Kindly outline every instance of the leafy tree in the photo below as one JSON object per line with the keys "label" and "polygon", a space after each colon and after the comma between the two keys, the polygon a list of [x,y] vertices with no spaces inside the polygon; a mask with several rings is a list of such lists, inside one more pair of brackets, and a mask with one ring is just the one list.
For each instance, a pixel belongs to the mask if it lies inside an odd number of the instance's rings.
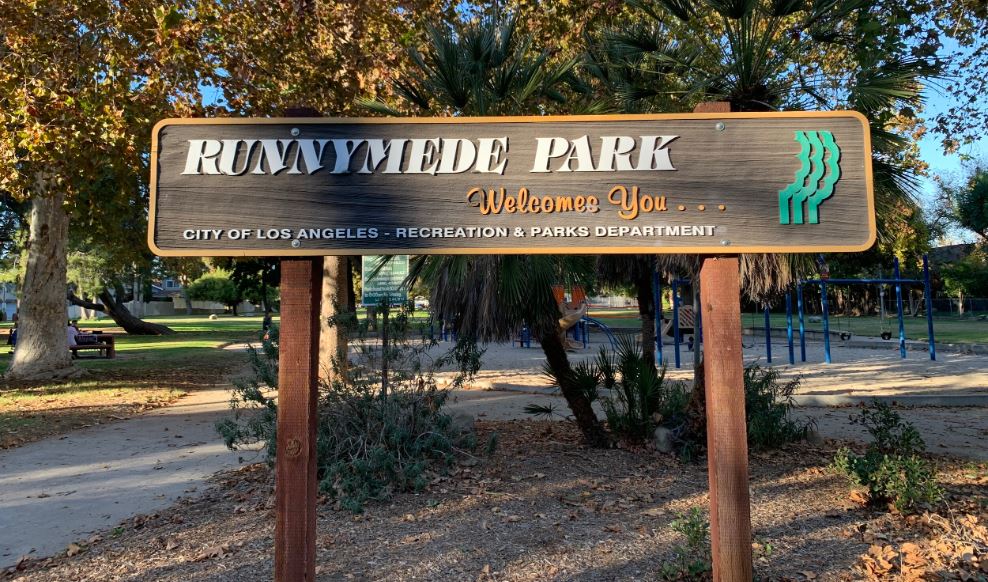
{"label": "leafy tree", "polygon": [[237,315],[237,307],[244,299],[244,295],[230,276],[229,272],[217,270],[194,281],[188,288],[188,297],[193,300],[211,301],[221,303],[231,309],[233,315]]}
{"label": "leafy tree", "polygon": [[3,6],[4,27],[0,39],[0,190],[30,205],[20,317],[18,347],[6,376],[21,379],[48,379],[76,375],[66,344],[66,260],[70,222],[117,224],[117,217],[106,208],[121,208],[110,200],[139,200],[127,179],[107,190],[98,178],[105,175],[130,176],[141,174],[146,165],[150,128],[155,120],[174,112],[192,112],[188,104],[198,100],[197,70],[201,62],[192,33],[196,27],[188,25],[182,15],[190,11],[189,3],[179,1],[171,9],[147,0],[123,3],[107,0],[89,1],[6,2]]}
{"label": "leafy tree", "polygon": [[[882,14],[859,0],[838,0],[826,3],[797,0],[639,0],[627,3],[636,9],[625,22],[589,36],[586,63],[601,97],[625,112],[687,112],[703,101],[729,102],[731,111],[763,111],[821,109],[856,109],[871,119],[877,204],[882,217],[896,217],[895,208],[916,207],[909,193],[916,186],[910,170],[909,141],[897,132],[899,112],[920,105],[921,79],[937,70],[923,59],[903,55],[901,46],[881,36]],[[808,271],[808,257],[796,255],[743,255],[740,262],[742,284],[749,298],[762,303],[793,284],[799,273]],[[696,280],[701,262],[700,256],[637,257],[643,271],[654,259],[663,272]],[[697,424],[703,423],[704,377],[700,351],[695,356],[692,414]],[[892,218],[883,224],[882,234],[898,231]],[[648,297],[645,278],[640,278],[639,296]]]}
{"label": "leafy tree", "polygon": [[[142,335],[161,335],[175,333],[167,326],[142,320],[128,309],[124,304],[135,299],[138,310],[149,293],[153,267],[152,256],[146,245],[146,213],[147,187],[141,174],[142,166],[135,168],[104,169],[94,181],[93,187],[79,193],[76,199],[77,204],[99,209],[100,217],[94,211],[88,216],[80,214],[69,229],[68,301],[74,305],[106,313],[129,334]],[[105,200],[97,200],[98,192],[105,196]]]}
{"label": "leafy tree", "polygon": [[988,166],[980,166],[973,169],[964,181],[960,185],[944,187],[953,207],[953,220],[960,226],[977,234],[983,242],[988,242]]}
{"label": "leafy tree", "polygon": [[267,259],[261,258],[247,259],[239,258],[218,261],[229,273],[230,278],[236,285],[242,295],[251,302],[262,306],[265,312],[273,311],[277,295],[277,288],[280,283],[280,261],[276,259]]}
{"label": "leafy tree", "polygon": [[[440,0],[387,0],[371,2],[313,2],[277,3],[256,1],[235,4],[233,10],[228,3],[200,2],[198,18],[211,24],[204,32],[204,47],[213,65],[207,73],[207,83],[219,89],[222,97],[220,108],[225,113],[250,116],[297,115],[322,115],[335,116],[353,114],[357,97],[386,97],[390,92],[392,80],[401,73],[403,48],[413,43],[421,32],[419,22],[453,12],[453,4]],[[330,370],[332,357],[345,350],[346,338],[341,328],[333,328],[325,324],[335,313],[335,306],[353,303],[347,291],[348,261],[342,257],[326,257],[323,261],[323,279],[320,348],[320,369]]]}
{"label": "leafy tree", "polygon": [[192,315],[193,311],[187,287],[195,280],[205,274],[209,270],[206,261],[199,257],[169,257],[160,259],[156,262],[159,277],[172,277],[178,281],[186,307],[186,315]]}
{"label": "leafy tree", "polygon": [[959,312],[962,316],[964,312],[964,296],[984,297],[988,296],[988,254],[983,248],[973,252],[961,260],[941,266],[940,273],[946,291],[950,294],[957,297],[959,301]]}

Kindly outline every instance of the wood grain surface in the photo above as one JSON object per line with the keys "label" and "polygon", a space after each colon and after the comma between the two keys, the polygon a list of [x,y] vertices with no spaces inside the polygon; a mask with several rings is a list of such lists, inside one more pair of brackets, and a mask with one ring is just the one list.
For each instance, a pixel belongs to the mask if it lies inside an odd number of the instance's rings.
{"label": "wood grain surface", "polygon": [[[618,116],[462,119],[224,119],[166,120],[156,125],[152,155],[152,191],[149,243],[157,254],[173,256],[261,256],[359,254],[602,253],[701,253],[857,251],[871,247],[875,234],[869,141],[865,119],[852,111],[831,113],[699,114],[672,116]],[[331,173],[335,157],[330,146],[322,159],[325,169],[301,174],[184,175],[191,139],[386,139],[437,138],[509,138],[504,175],[472,171],[445,175]],[[668,146],[675,171],[531,172],[538,137],[589,138],[596,163],[602,136],[655,136],[680,136]],[[840,177],[831,196],[821,204],[819,224],[780,224],[779,197],[801,166],[796,131],[829,131],[840,149]],[[600,212],[506,213],[484,215],[466,199],[470,189],[503,189],[512,197],[524,186],[532,196],[596,196]],[[632,220],[621,218],[622,207],[609,203],[608,192],[618,184],[650,196],[665,196],[667,211],[643,212]],[[506,236],[470,236],[470,228],[506,228]],[[189,238],[186,231],[222,231],[218,239]],[[611,231],[612,236],[597,236],[597,227],[637,227],[639,231]],[[674,226],[703,229],[702,236],[676,235]],[[270,229],[290,231],[287,238],[258,238]],[[356,170],[364,163],[364,149],[357,149],[350,168]],[[334,238],[298,238],[312,229]],[[249,231],[248,238],[230,239],[230,232]],[[249,168],[255,167],[260,148],[254,148]],[[429,235],[408,237],[410,228]]]}

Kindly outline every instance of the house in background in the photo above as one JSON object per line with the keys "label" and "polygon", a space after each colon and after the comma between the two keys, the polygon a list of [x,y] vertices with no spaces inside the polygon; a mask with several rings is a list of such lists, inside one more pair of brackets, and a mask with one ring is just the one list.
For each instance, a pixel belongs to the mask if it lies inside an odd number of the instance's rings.
{"label": "house in background", "polygon": [[0,304],[3,304],[0,308],[0,320],[9,322],[17,311],[17,288],[16,283],[10,282],[8,283],[0,283]]}

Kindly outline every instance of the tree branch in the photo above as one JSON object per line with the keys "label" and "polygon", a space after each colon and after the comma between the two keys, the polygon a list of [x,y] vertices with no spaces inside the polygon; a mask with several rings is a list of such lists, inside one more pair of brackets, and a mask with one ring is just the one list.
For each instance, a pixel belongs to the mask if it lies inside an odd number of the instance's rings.
{"label": "tree branch", "polygon": [[96,311],[106,312],[105,306],[101,304],[92,302],[81,298],[75,295],[74,290],[70,289],[67,294],[68,301],[73,305]]}

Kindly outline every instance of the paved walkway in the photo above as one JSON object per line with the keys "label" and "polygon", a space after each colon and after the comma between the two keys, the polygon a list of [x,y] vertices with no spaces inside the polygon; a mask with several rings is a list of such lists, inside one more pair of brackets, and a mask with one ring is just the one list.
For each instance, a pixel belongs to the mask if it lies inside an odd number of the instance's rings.
{"label": "paved walkway", "polygon": [[129,517],[167,507],[183,496],[195,492],[209,476],[226,469],[258,458],[253,451],[228,451],[215,431],[214,423],[229,413],[229,388],[192,392],[174,405],[127,420],[73,432],[64,437],[39,441],[0,453],[0,569],[10,566],[22,555],[45,556],[63,551],[70,543],[87,539],[92,532],[114,526]]}

